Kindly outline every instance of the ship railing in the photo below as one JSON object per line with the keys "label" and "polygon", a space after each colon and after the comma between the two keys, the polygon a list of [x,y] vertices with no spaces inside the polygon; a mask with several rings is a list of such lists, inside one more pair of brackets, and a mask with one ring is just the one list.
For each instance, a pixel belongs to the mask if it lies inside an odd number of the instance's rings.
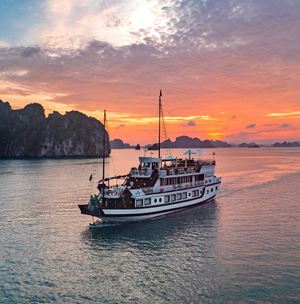
{"label": "ship railing", "polygon": [[204,182],[202,181],[198,181],[190,183],[178,184],[172,185],[173,190],[182,189],[183,189],[199,186],[203,186],[204,184]]}
{"label": "ship railing", "polygon": [[207,166],[210,165],[216,165],[216,161],[213,159],[207,159],[205,160],[198,160],[198,163],[201,165]]}
{"label": "ship railing", "polygon": [[123,193],[123,189],[119,187],[111,187],[113,188],[109,188],[105,190],[105,197],[120,197],[122,194]]}
{"label": "ship railing", "polygon": [[148,187],[142,188],[143,192],[146,194],[159,193],[167,191],[180,190],[188,189],[193,187],[204,186],[204,181],[195,181],[197,182],[189,183],[179,184],[162,186],[158,189],[155,192],[154,189],[152,187]]}
{"label": "ship railing", "polygon": [[180,175],[187,174],[199,173],[201,168],[202,167],[197,167],[199,168],[192,168],[176,169],[166,170],[166,173],[161,175],[162,176]]}
{"label": "ship railing", "polygon": [[188,169],[168,169],[170,170],[166,170],[166,174],[167,176],[174,175],[179,175],[188,173],[192,173],[196,171],[192,169],[186,170]]}

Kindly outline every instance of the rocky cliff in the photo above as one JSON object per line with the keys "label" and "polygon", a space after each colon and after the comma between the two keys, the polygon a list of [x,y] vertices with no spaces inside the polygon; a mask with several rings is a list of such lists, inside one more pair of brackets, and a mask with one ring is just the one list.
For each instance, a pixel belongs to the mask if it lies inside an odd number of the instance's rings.
{"label": "rocky cliff", "polygon": [[36,103],[30,104],[19,110],[13,110],[9,104],[0,100],[0,158],[62,158],[85,157],[101,157],[103,154],[103,136],[106,136],[106,141],[105,154],[107,157],[110,153],[109,137],[102,124],[97,120],[79,112],[75,111],[67,112],[65,115],[55,112],[46,117],[42,106]]}

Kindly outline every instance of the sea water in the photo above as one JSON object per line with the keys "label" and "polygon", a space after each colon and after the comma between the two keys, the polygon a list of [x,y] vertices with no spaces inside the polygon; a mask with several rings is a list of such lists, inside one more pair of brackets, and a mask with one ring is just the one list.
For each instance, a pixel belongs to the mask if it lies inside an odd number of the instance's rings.
{"label": "sea water", "polygon": [[[202,157],[212,158],[215,151],[217,163],[216,174],[222,176],[221,191],[215,200],[205,205],[149,221],[116,225],[105,225],[98,229],[89,230],[90,217],[81,215],[77,205],[86,203],[91,193],[96,193],[97,179],[101,178],[102,169],[101,160],[10,160],[0,161],[0,303],[300,303],[300,148],[294,148],[226,148],[207,151]],[[144,155],[144,151],[126,150],[113,150],[110,158],[106,159],[106,174],[127,174],[130,168],[138,165],[136,157]],[[174,150],[173,154],[180,157],[185,150]],[[88,181],[92,173],[93,179]]]}

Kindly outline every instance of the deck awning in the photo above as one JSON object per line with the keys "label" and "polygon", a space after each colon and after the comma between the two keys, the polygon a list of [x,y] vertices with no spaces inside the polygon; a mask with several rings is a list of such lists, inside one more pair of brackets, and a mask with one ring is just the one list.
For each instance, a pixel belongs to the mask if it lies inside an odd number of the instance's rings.
{"label": "deck awning", "polygon": [[160,163],[161,161],[161,159],[160,158],[150,157],[139,157],[140,164],[141,163]]}

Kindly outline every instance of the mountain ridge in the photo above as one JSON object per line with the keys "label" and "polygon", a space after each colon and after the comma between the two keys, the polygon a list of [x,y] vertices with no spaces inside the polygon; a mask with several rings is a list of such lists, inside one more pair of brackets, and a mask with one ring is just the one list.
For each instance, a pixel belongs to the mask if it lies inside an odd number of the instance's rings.
{"label": "mountain ridge", "polygon": [[22,109],[13,110],[8,102],[4,102],[0,99],[0,158],[93,158],[102,157],[103,153],[103,136],[106,137],[105,155],[108,156],[111,150],[109,140],[109,136],[102,123],[94,118],[77,111],[73,111],[67,112],[63,115],[55,111],[46,117],[44,109],[39,103],[32,103],[27,105]]}

